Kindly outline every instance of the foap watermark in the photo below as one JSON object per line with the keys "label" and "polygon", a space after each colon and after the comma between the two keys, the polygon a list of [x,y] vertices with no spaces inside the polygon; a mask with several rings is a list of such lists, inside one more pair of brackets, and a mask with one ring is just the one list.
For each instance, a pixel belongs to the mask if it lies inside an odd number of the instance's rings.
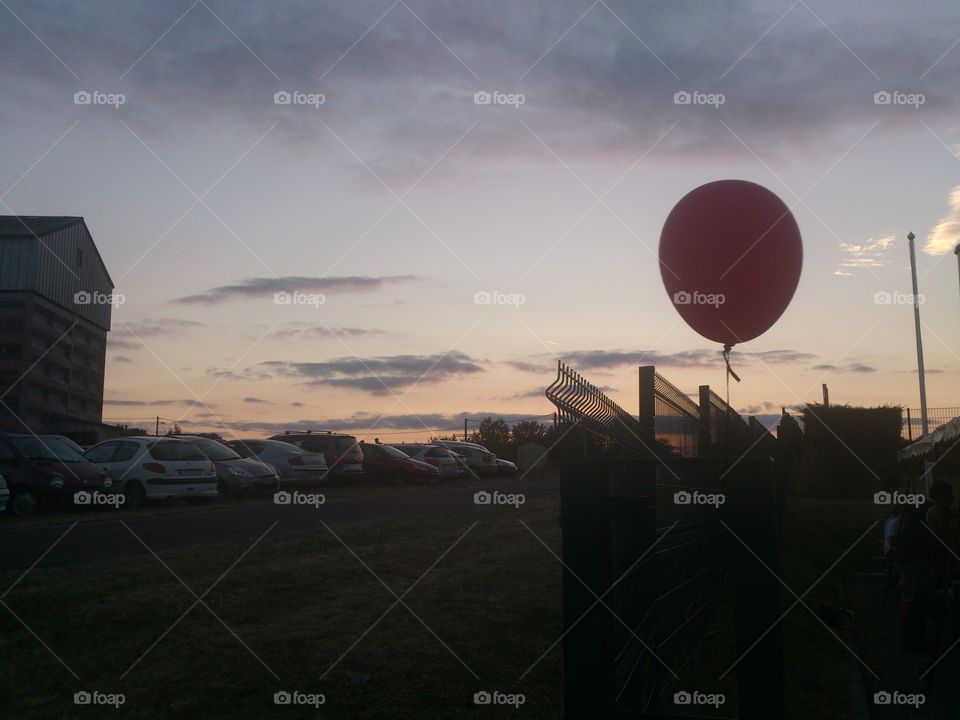
{"label": "foap watermark", "polygon": [[674,693],[673,701],[675,705],[707,705],[718,708],[725,703],[725,695],[721,693],[705,693],[697,691],[689,691],[683,690]]}
{"label": "foap watermark", "polygon": [[74,701],[75,705],[86,705],[109,706],[117,709],[125,703],[125,695],[121,693],[106,693],[95,690],[91,691],[83,690],[74,693]]}
{"label": "foap watermark", "polygon": [[916,508],[922,505],[926,502],[926,497],[922,494],[907,494],[897,491],[892,492],[880,491],[874,494],[874,503],[877,505],[893,505],[904,506],[909,505]]}
{"label": "foap watermark", "polygon": [[682,90],[674,93],[674,104],[679,105],[707,105],[717,108],[726,103],[725,95],[721,93],[705,93],[697,90],[691,91]]}
{"label": "foap watermark", "polygon": [[273,697],[275,705],[308,706],[318,708],[326,702],[325,694],[319,693],[307,693],[299,691],[284,691],[275,692]]}
{"label": "foap watermark", "polygon": [[474,105],[492,105],[511,106],[517,109],[526,102],[526,98],[524,94],[520,93],[505,93],[497,91],[479,91],[474,93]]}
{"label": "foap watermark", "polygon": [[473,701],[475,705],[510,706],[517,709],[525,703],[525,695],[521,693],[506,693],[499,691],[485,691],[474,692]]}
{"label": "foap watermark", "polygon": [[126,103],[126,96],[122,93],[107,93],[100,91],[84,91],[76,91],[73,96],[73,101],[75,105],[103,105],[112,107],[116,109]]}
{"label": "foap watermark", "polygon": [[110,305],[117,307],[125,303],[125,295],[118,293],[106,293],[98,291],[77,291],[73,297],[74,303],[78,305]]}
{"label": "foap watermark", "polygon": [[874,105],[881,105],[913,106],[911,107],[918,108],[926,102],[925,94],[919,93],[906,93],[898,91],[879,91],[874,94]]}
{"label": "foap watermark", "polygon": [[725,303],[725,295],[721,293],[705,293],[697,291],[690,292],[685,290],[674,292],[673,299],[674,305],[711,305],[717,308]]}
{"label": "foap watermark", "polygon": [[525,295],[517,293],[506,293],[498,291],[487,291],[483,290],[475,292],[473,296],[474,304],[479,305],[504,305],[518,308],[523,305],[526,301]]}
{"label": "foap watermark", "polygon": [[275,105],[309,106],[316,109],[325,104],[326,98],[323,93],[310,93],[294,90],[296,91],[279,91],[274,93],[273,100]]}
{"label": "foap watermark", "polygon": [[684,490],[674,493],[673,499],[675,505],[689,505],[702,506],[707,505],[712,506],[716,509],[725,503],[725,495],[721,493],[704,493],[696,490],[692,492]]}
{"label": "foap watermark", "polygon": [[278,505],[305,505],[312,506],[316,509],[325,503],[325,495],[318,493],[305,493],[298,491],[289,492],[287,491],[280,491],[274,494],[274,503]]}
{"label": "foap watermark", "polygon": [[94,506],[111,506],[116,509],[123,505],[126,499],[121,493],[109,494],[97,493],[84,490],[74,493],[73,499],[75,505]]}
{"label": "foap watermark", "polygon": [[308,305],[318,308],[325,303],[325,295],[299,292],[289,292],[281,291],[274,293],[274,304],[279,305]]}
{"label": "foap watermark", "polygon": [[873,700],[875,705],[885,705],[908,706],[917,709],[925,703],[925,695],[921,693],[904,693],[897,691],[884,691],[874,693]]}
{"label": "foap watermark", "polygon": [[497,491],[480,491],[474,494],[474,505],[509,505],[517,509],[525,503],[525,495],[520,493],[504,493]]}
{"label": "foap watermark", "polygon": [[878,291],[873,295],[874,303],[880,305],[921,305],[925,302],[925,298],[923,294],[914,295],[911,293],[907,293],[896,291],[891,292],[885,291]]}

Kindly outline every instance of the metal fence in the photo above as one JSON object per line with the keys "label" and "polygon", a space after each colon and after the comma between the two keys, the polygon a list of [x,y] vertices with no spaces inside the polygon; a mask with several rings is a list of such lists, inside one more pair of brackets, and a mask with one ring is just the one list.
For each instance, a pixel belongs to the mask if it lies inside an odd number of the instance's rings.
{"label": "metal fence", "polygon": [[639,454],[650,450],[653,437],[644,431],[637,419],[605,395],[600,389],[588,382],[578,373],[562,362],[558,362],[557,377],[545,391],[546,397],[557,407],[557,421],[561,431],[576,426],[591,434],[603,449],[618,448],[628,453]]}
{"label": "metal fence", "polygon": [[[922,423],[922,414],[920,409],[903,408],[902,417],[902,437],[910,441],[920,438],[923,434]],[[928,420],[929,430],[932,431],[955,417],[960,416],[960,407],[948,407],[944,408],[928,408]]]}

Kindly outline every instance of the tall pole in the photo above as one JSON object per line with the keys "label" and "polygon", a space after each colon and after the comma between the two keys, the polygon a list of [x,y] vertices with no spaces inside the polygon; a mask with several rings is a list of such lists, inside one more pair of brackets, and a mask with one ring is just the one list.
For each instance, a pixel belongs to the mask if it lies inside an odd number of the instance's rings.
{"label": "tall pole", "polygon": [[468,434],[467,426],[468,424],[468,419],[464,417],[464,442],[467,442]]}
{"label": "tall pole", "polygon": [[957,256],[958,260],[958,275],[960,275],[960,244],[959,242],[957,246],[956,246],[954,251]]}
{"label": "tall pole", "polygon": [[829,400],[829,396],[828,385],[825,383],[822,384],[823,404],[824,407],[829,407],[830,403]]}
{"label": "tall pole", "polygon": [[159,416],[157,416],[156,421],[155,432],[155,436],[159,437]]}
{"label": "tall pole", "polygon": [[920,392],[922,433],[925,437],[929,431],[927,404],[925,386],[925,375],[921,331],[918,285],[915,254],[914,233],[909,232],[907,238],[908,239],[912,278],[913,302],[918,363],[919,387]]}

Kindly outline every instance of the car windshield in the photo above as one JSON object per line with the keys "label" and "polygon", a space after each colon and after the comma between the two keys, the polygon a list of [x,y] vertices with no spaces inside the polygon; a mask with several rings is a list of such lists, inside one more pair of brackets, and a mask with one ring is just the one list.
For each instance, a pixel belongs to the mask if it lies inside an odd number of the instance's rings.
{"label": "car windshield", "polygon": [[9,439],[19,452],[28,458],[42,460],[57,460],[72,463],[89,462],[63,441],[56,438],[13,437]]}
{"label": "car windshield", "polygon": [[387,456],[402,459],[408,459],[408,455],[400,450],[391,446],[383,445],[378,447],[381,447]]}
{"label": "car windshield", "polygon": [[193,444],[185,441],[167,440],[160,440],[149,445],[149,453],[153,459],[164,461],[187,460],[193,461],[198,460],[207,460],[206,456]]}
{"label": "car windshield", "polygon": [[197,446],[207,458],[213,461],[221,461],[241,458],[239,454],[222,444],[214,440],[202,438],[189,438],[189,442]]}

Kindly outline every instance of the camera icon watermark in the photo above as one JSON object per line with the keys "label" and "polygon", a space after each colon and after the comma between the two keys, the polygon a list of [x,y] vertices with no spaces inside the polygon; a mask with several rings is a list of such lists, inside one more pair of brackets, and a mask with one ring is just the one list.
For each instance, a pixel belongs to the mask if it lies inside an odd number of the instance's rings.
{"label": "camera icon watermark", "polygon": [[273,94],[273,101],[275,105],[309,106],[317,109],[326,103],[326,96],[322,93],[308,93],[295,90],[293,91],[279,91]]}
{"label": "camera icon watermark", "polygon": [[874,94],[873,101],[875,105],[913,106],[916,110],[927,101],[923,93],[906,93],[898,91],[879,91]]}
{"label": "camera icon watermark", "polygon": [[916,508],[922,506],[926,501],[926,497],[922,494],[907,494],[897,491],[892,492],[884,491],[879,491],[874,494],[873,500],[876,505],[912,506]]}
{"label": "camera icon watermark", "polygon": [[289,292],[282,291],[274,293],[273,299],[274,305],[305,305],[317,308],[324,304],[326,300],[325,295],[299,292]]}
{"label": "camera icon watermark", "polygon": [[916,296],[911,293],[907,293],[896,291],[879,291],[874,294],[873,298],[874,304],[883,305],[921,305],[925,302],[925,298],[923,294],[917,294]]}
{"label": "camera icon watermark", "polygon": [[110,506],[116,509],[125,503],[126,499],[125,496],[119,493],[113,494],[107,494],[92,492],[83,490],[74,493],[73,501],[75,505],[89,506]]}
{"label": "camera icon watermark", "polygon": [[73,297],[74,303],[78,305],[109,305],[117,307],[125,303],[125,295],[118,293],[106,293],[98,291],[77,291]]}
{"label": "camera icon watermark", "polygon": [[279,491],[274,494],[274,504],[279,505],[304,505],[311,506],[317,509],[325,503],[325,495],[318,493],[305,493],[298,491]]}
{"label": "camera icon watermark", "polygon": [[706,105],[718,108],[726,102],[725,94],[719,93],[705,93],[697,90],[691,91],[682,90],[674,93],[674,105]]}
{"label": "camera icon watermark", "polygon": [[708,506],[713,506],[716,510],[725,503],[726,499],[724,493],[704,493],[696,490],[692,492],[684,490],[674,493],[673,500],[675,505]]}
{"label": "camera icon watermark", "polygon": [[524,94],[520,93],[505,93],[497,91],[492,92],[486,91],[477,91],[473,95],[475,105],[494,105],[511,106],[517,109],[526,103],[526,98]]}
{"label": "camera icon watermark", "polygon": [[685,290],[674,292],[672,299],[674,305],[711,305],[718,308],[725,303],[725,295],[721,293],[705,293],[697,291],[690,292]]}
{"label": "camera icon watermark", "polygon": [[506,293],[495,290],[491,291],[482,290],[473,293],[473,302],[477,305],[500,305],[511,306],[518,309],[527,301],[525,295],[518,293]]}
{"label": "camera icon watermark", "polygon": [[725,695],[721,693],[705,693],[698,691],[690,691],[682,690],[674,693],[673,699],[674,705],[707,705],[718,708],[725,703]]}
{"label": "camera icon watermark", "polygon": [[908,706],[917,709],[925,703],[925,695],[921,693],[904,693],[897,691],[889,691],[883,690],[874,693],[873,700],[875,705],[883,705],[888,706],[892,705],[899,706]]}
{"label": "camera icon watermark", "polygon": [[126,702],[124,693],[104,693],[96,690],[92,691],[83,690],[74,693],[73,700],[75,705],[83,705],[110,706],[117,709]]}
{"label": "camera icon watermark", "polygon": [[305,693],[297,690],[291,691],[283,691],[274,692],[273,699],[275,705],[302,706],[310,706],[316,709],[325,704],[326,700],[325,695],[321,693]]}
{"label": "camera icon watermark", "polygon": [[505,693],[497,690],[491,691],[482,690],[474,693],[473,698],[474,705],[506,706],[510,706],[517,709],[525,703],[525,695],[521,693]]}
{"label": "camera icon watermark", "polygon": [[93,105],[98,106],[103,105],[112,107],[117,109],[126,103],[126,96],[122,93],[107,93],[95,90],[89,91],[78,91],[73,94],[73,101],[75,105]]}
{"label": "camera icon watermark", "polygon": [[525,503],[525,495],[521,493],[504,493],[496,491],[479,491],[474,494],[473,501],[475,505],[509,505],[517,509]]}

